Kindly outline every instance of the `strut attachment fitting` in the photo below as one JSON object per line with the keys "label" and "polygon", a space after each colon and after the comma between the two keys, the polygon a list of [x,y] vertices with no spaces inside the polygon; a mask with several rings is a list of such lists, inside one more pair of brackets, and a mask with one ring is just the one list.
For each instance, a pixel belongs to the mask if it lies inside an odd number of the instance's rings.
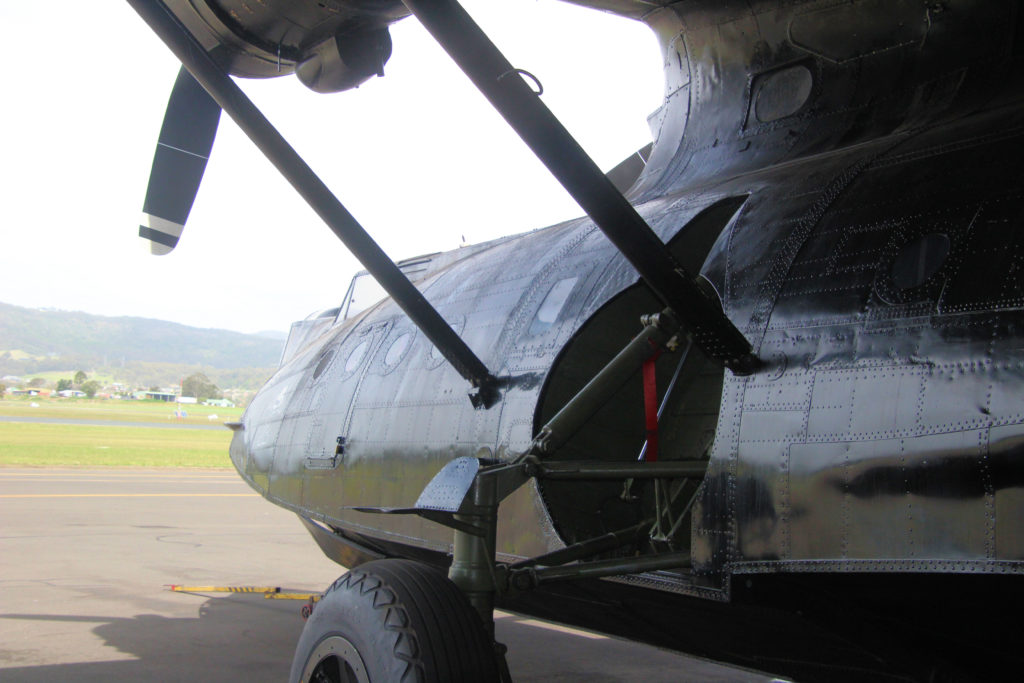
{"label": "strut attachment fitting", "polygon": [[577,393],[548,423],[543,426],[527,451],[526,455],[547,455],[557,451],[626,383],[647,360],[663,349],[674,351],[678,344],[677,334],[681,327],[669,310],[657,314],[642,316],[641,321],[646,327],[636,336]]}

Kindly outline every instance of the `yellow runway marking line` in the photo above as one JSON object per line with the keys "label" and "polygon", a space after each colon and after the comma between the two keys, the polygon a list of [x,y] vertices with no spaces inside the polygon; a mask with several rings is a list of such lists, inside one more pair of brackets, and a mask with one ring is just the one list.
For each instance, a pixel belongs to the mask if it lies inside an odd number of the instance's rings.
{"label": "yellow runway marking line", "polygon": [[160,497],[164,498],[171,497],[177,498],[206,497],[259,497],[254,493],[152,493],[148,494],[136,493],[119,494],[115,493],[107,494],[97,493],[95,494],[0,494],[0,498],[147,498]]}
{"label": "yellow runway marking line", "polygon": [[188,472],[169,474],[161,472],[127,473],[89,471],[80,473],[73,470],[56,470],[45,472],[6,472],[0,465],[0,478],[7,477],[70,477],[80,479],[91,477],[142,478],[140,477],[157,478],[163,480],[190,478],[203,479],[237,479],[238,475],[233,471],[213,472],[209,473],[197,472]]}
{"label": "yellow runway marking line", "polygon": [[[161,484],[178,484],[201,485],[205,486],[229,484],[234,482],[243,483],[241,479],[235,478],[234,480],[228,479],[221,480],[165,479],[150,479],[148,483]],[[47,482],[76,484],[87,483],[127,483],[124,479],[82,478],[53,478],[47,480]]]}

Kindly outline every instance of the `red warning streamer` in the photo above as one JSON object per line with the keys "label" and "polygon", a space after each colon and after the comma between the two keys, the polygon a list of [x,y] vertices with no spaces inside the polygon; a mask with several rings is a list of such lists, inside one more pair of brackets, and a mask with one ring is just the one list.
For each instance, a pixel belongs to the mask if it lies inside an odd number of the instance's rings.
{"label": "red warning streamer", "polygon": [[[648,462],[655,462],[658,458],[658,409],[655,364],[662,351],[656,347],[654,352],[648,359],[643,362],[642,368],[645,414],[646,446],[643,461]],[[655,346],[653,340],[650,345]]]}

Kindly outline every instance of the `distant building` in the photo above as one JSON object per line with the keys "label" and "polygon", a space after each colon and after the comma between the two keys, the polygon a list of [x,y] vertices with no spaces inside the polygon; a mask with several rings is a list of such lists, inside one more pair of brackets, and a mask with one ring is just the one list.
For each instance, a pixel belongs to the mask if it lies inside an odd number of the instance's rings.
{"label": "distant building", "polygon": [[86,397],[86,393],[78,390],[69,389],[57,392],[57,395],[66,398],[79,398]]}
{"label": "distant building", "polygon": [[176,398],[177,402],[181,404],[197,404],[198,402],[196,397],[180,396]]}
{"label": "distant building", "polygon": [[203,403],[208,406],[225,407],[235,407],[235,403],[228,399],[224,398],[220,399],[206,399]]}
{"label": "distant building", "polygon": [[49,396],[51,392],[49,389],[42,389],[32,387],[34,388],[14,389],[9,389],[7,392],[14,396],[29,396],[33,397],[38,396]]}
{"label": "distant building", "polygon": [[174,402],[177,397],[173,392],[154,391],[145,391],[140,393],[142,399],[157,400],[168,402]]}

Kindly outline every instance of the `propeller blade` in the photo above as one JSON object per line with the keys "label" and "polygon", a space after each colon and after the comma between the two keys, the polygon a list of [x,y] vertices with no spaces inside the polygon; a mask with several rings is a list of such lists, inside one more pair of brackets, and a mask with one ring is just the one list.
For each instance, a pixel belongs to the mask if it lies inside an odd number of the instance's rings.
{"label": "propeller blade", "polygon": [[142,222],[139,227],[139,236],[150,241],[151,253],[158,255],[168,254],[177,245],[197,193],[215,137],[221,110],[219,106],[184,67],[180,70],[171,94],[158,140],[143,208]]}

